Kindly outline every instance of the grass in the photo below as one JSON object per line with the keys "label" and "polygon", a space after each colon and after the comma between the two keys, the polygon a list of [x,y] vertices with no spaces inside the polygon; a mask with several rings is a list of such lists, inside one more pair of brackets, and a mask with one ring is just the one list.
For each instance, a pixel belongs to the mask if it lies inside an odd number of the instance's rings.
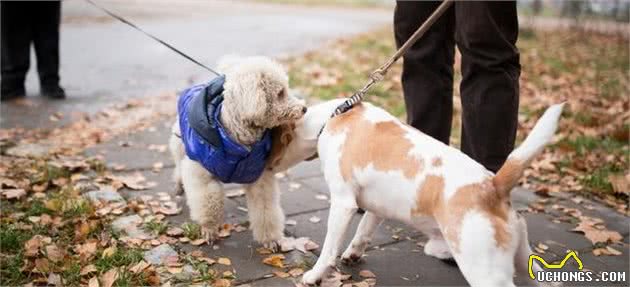
{"label": "grass", "polygon": [[156,235],[161,235],[165,233],[168,228],[168,223],[155,220],[154,220],[144,223],[144,229],[153,233]]}
{"label": "grass", "polygon": [[118,267],[131,266],[139,262],[143,259],[143,252],[141,249],[137,249],[124,247],[118,247],[114,253],[109,256],[104,256],[102,252],[98,255],[96,260],[93,263],[96,267],[99,272],[103,273],[113,268]]}
{"label": "grass", "polygon": [[182,226],[183,231],[185,236],[192,240],[195,240],[201,238],[201,228],[198,224],[192,223],[184,223]]}

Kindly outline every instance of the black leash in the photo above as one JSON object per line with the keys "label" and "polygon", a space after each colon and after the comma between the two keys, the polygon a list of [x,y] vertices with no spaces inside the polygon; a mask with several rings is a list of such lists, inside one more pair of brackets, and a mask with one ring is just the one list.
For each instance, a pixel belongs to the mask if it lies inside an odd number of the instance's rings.
{"label": "black leash", "polygon": [[194,63],[204,68],[217,76],[221,75],[216,71],[210,68],[191,57],[169,44],[147,32],[142,29],[129,21],[105,8],[97,4],[91,0],[84,0],[101,10],[107,14],[123,23],[128,25],[133,28],[141,32],[147,36],[153,39],[175,52]]}

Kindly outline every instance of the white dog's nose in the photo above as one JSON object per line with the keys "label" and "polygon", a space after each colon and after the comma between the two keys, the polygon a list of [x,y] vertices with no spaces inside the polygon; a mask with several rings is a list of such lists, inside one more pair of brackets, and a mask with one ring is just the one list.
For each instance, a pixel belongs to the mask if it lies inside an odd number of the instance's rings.
{"label": "white dog's nose", "polygon": [[307,112],[307,108],[305,105],[302,109],[302,113],[305,114]]}

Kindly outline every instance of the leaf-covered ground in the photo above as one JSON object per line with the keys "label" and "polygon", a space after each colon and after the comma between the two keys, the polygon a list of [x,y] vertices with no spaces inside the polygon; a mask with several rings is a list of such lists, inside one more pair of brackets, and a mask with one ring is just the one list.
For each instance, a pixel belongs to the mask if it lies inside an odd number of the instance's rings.
{"label": "leaf-covered ground", "polygon": [[[528,30],[522,30],[517,44],[521,53],[522,73],[521,77],[518,141],[522,140],[548,105],[563,101],[567,103],[554,144],[547,148],[527,172],[527,178],[522,184],[541,193],[560,191],[576,192],[589,197],[598,197],[624,214],[628,214],[627,204],[630,176],[627,172],[629,151],[628,147],[630,110],[628,106],[628,72],[630,67],[629,48],[626,40],[620,38],[572,31],[545,32]],[[316,98],[327,99],[349,96],[366,82],[367,75],[387,60],[394,51],[394,43],[391,27],[352,38],[340,40],[327,47],[287,61],[291,75],[291,85]],[[400,80],[401,64],[397,63],[382,82],[372,87],[367,99],[404,120],[405,112]],[[459,81],[461,77],[459,66],[460,54],[456,55],[454,94],[455,112],[453,116],[454,126],[451,141],[456,147],[459,143],[461,107],[459,99]]]}

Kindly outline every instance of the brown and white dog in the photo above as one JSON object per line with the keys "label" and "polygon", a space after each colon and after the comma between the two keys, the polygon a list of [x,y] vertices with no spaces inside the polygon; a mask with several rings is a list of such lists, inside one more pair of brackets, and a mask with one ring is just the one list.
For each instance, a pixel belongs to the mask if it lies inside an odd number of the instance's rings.
{"label": "brown and white dog", "polygon": [[[525,220],[510,207],[510,191],[517,183],[526,167],[552,137],[557,127],[563,104],[553,105],[548,109],[522,144],[512,152],[503,166],[496,175],[455,148],[446,145],[401,122],[385,111],[368,103],[363,103],[341,115],[331,118],[332,111],[344,100],[334,100],[310,107],[304,118],[297,122],[292,138],[281,161],[288,167],[317,152],[321,160],[323,172],[331,193],[331,204],[327,232],[321,254],[315,266],[303,276],[303,283],[314,284],[323,277],[330,266],[334,266],[340,245],[351,218],[357,208],[364,208],[366,212],[351,243],[342,255],[343,260],[358,260],[363,254],[376,228],[385,217],[402,221],[425,233],[429,238],[424,250],[426,254],[443,259],[453,257],[467,280],[472,286],[514,286],[513,279],[515,272],[527,275],[528,256],[532,253],[528,241]],[[318,133],[324,125],[324,130],[318,138]],[[536,264],[533,271],[542,270]]]}

